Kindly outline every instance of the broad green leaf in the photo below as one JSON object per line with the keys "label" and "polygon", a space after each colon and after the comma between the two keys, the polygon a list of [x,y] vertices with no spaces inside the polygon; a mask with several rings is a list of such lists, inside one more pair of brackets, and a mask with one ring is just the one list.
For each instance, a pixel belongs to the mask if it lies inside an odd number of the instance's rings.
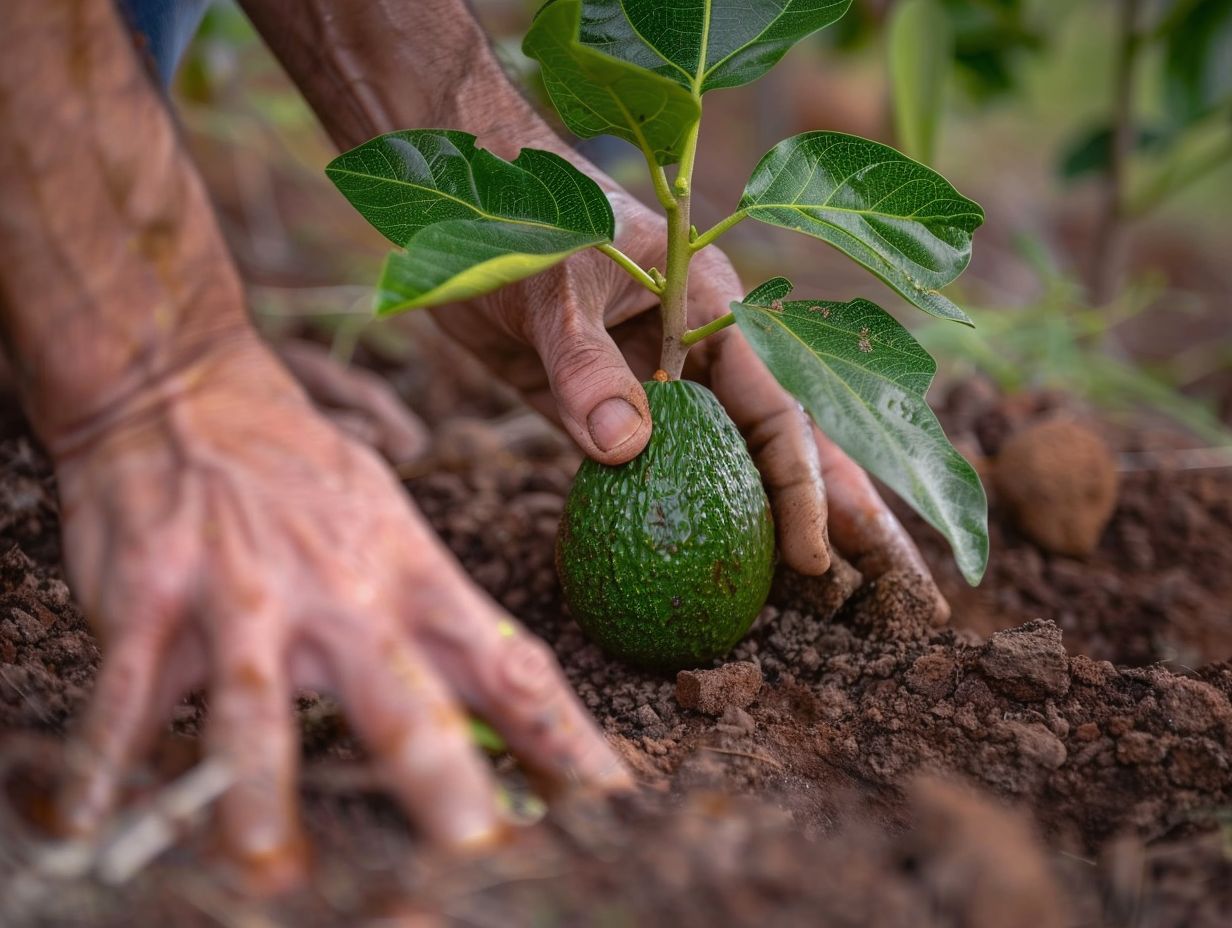
{"label": "broad green leaf", "polygon": [[554,0],[550,0],[539,11],[523,45],[524,53],[540,62],[551,99],[572,131],[587,138],[603,132],[620,136],[652,152],[661,165],[678,161],[683,136],[700,115],[700,96],[707,91],[747,84],[768,71],[793,44],[842,17],[852,0]]}
{"label": "broad green leaf", "polygon": [[764,223],[802,232],[827,242],[869,269],[914,305],[934,315],[971,325],[968,315],[937,291],[960,275],[970,260],[972,234],[985,218],[979,205],[964,197],[939,174],[887,146],[843,133],[821,131],[802,134],[779,143],[758,163],[740,201],[739,212]]}
{"label": "broad green leaf", "polygon": [[584,139],[607,133],[622,138],[652,155],[657,163],[665,165],[678,161],[687,131],[700,117],[700,104],[692,93],[674,81],[584,44],[578,36],[583,10],[582,0],[553,0],[539,10],[523,43],[524,53],[540,62],[543,79],[552,102],[571,131]]}
{"label": "broad green leaf", "polygon": [[924,162],[932,161],[937,127],[941,116],[946,78],[953,54],[953,31],[949,17],[939,0],[904,0],[895,5],[888,28],[888,48],[896,138],[899,144],[911,157]]}
{"label": "broad green leaf", "polygon": [[1168,116],[1180,127],[1194,121],[1232,100],[1232,0],[1189,0],[1176,4],[1165,23],[1164,42],[1164,85]]}
{"label": "broad green leaf", "polygon": [[377,310],[382,313],[443,303],[479,295],[541,271],[583,248],[612,241],[615,221],[608,200],[596,183],[558,155],[526,148],[510,163],[475,145],[475,137],[463,132],[430,129],[389,133],[338,156],[325,171],[346,198],[382,233],[407,250],[388,257],[378,289]]}
{"label": "broad green leaf", "polygon": [[936,371],[935,362],[899,322],[875,304],[860,298],[847,303],[816,301],[780,301],[774,307],[735,302],[731,307],[743,334],[782,386],[803,405],[821,429],[861,466],[888,485],[949,540],[962,575],[974,586],[982,578],[988,559],[987,501],[973,467],[952,447],[924,397]]}

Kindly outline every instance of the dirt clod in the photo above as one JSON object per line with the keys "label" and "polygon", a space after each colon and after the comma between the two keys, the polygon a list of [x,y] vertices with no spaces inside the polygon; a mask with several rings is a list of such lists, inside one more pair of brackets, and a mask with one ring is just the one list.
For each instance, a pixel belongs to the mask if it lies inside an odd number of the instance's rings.
{"label": "dirt clod", "polygon": [[1071,420],[1049,419],[1025,427],[1004,442],[996,459],[995,487],[1021,530],[1041,547],[1053,553],[1086,556],[1094,550],[1117,505],[1118,476],[1114,457],[1102,439],[1090,429]]}
{"label": "dirt clod", "polygon": [[713,717],[723,716],[729,707],[744,709],[756,699],[763,685],[762,671],[757,664],[749,661],[737,661],[709,670],[685,670],[678,673],[676,683],[676,699],[682,708],[697,710]]}
{"label": "dirt clod", "polygon": [[1061,630],[1053,622],[1041,620],[994,634],[980,652],[977,663],[992,687],[1007,696],[1027,702],[1066,695],[1070,686],[1069,661],[1062,639]]}

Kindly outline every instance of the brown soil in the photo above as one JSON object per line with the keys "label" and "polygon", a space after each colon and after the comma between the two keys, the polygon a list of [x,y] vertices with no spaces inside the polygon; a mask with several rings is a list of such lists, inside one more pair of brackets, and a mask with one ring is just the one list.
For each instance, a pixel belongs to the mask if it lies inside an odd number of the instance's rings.
{"label": "brown soil", "polygon": [[[312,888],[290,900],[256,904],[229,892],[195,828],[171,851],[118,886],[68,872],[33,836],[66,721],[85,701],[98,654],[59,576],[55,499],[44,459],[17,423],[0,440],[0,750],[7,788],[0,829],[0,923],[7,925],[353,925],[381,916],[398,925],[760,924],[1032,926],[1088,925],[1225,926],[1232,913],[1232,474],[1225,470],[1123,473],[1116,511],[1095,552],[1082,560],[1042,552],[1006,523],[994,498],[993,563],[983,588],[963,589],[937,538],[920,533],[956,611],[951,627],[935,629],[909,576],[866,583],[844,562],[822,581],[781,574],[764,614],[729,659],[754,664],[681,681],[682,693],[705,711],[681,708],[675,678],[634,670],[606,659],[562,613],[552,562],[553,536],[577,456],[498,396],[445,397],[417,391],[422,412],[451,443],[408,489],[477,581],[554,645],[572,682],[643,782],[639,795],[606,802],[570,797],[486,859],[460,863],[423,850],[396,810],[342,762],[355,754],[344,724],[327,700],[304,698],[306,822],[319,851]],[[952,434],[991,457],[1014,429],[1055,411],[1057,398],[1002,398],[959,390],[944,413]],[[165,776],[191,760],[198,703],[184,704],[153,774]],[[535,806],[512,760],[495,761],[520,808]],[[471,457],[451,447],[461,440],[504,452]],[[1123,451],[1147,439],[1137,433],[1112,440]]]}

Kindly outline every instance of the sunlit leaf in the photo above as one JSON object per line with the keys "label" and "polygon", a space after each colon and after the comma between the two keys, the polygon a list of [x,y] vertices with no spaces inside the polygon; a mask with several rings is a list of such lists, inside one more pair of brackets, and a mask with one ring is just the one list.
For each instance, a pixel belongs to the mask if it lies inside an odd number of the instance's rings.
{"label": "sunlit leaf", "polygon": [[585,138],[605,132],[622,137],[653,153],[660,165],[678,161],[683,136],[700,114],[700,96],[710,90],[745,85],[767,72],[796,42],[839,19],[852,0],[551,0],[539,11],[523,46],[525,53],[540,62],[550,97],[570,129]]}
{"label": "sunlit leaf", "polygon": [[898,321],[876,305],[862,298],[846,303],[819,301],[788,301],[777,297],[762,306],[738,301],[731,308],[745,337],[782,386],[800,402],[825,433],[866,470],[883,481],[947,538],[963,576],[974,585],[981,579],[988,559],[987,506],[985,494],[973,467],[952,447],[924,397],[936,371],[935,362]]}
{"label": "sunlit leaf", "polygon": [[957,278],[970,260],[972,232],[984,221],[983,209],[958,193],[941,175],[885,145],[837,132],[810,132],[780,142],[757,165],[740,202],[740,212],[760,221],[807,234],[832,244],[877,275],[911,303],[931,314],[970,324],[967,314],[937,291]]}
{"label": "sunlit leaf", "polygon": [[605,134],[620,137],[652,155],[657,163],[666,165],[678,161],[686,133],[700,116],[700,106],[694,94],[674,81],[587,45],[579,37],[579,26],[584,6],[581,0],[553,0],[539,11],[523,44],[524,53],[540,62],[542,76],[551,100],[570,130],[583,139]]}
{"label": "sunlit leaf", "polygon": [[526,148],[510,163],[475,145],[475,136],[450,130],[412,130],[380,136],[334,159],[325,172],[352,204],[382,233],[407,250],[388,257],[378,289],[377,310],[382,313],[443,303],[478,295],[541,271],[583,248],[612,241],[615,221],[608,200],[596,183],[558,155]]}

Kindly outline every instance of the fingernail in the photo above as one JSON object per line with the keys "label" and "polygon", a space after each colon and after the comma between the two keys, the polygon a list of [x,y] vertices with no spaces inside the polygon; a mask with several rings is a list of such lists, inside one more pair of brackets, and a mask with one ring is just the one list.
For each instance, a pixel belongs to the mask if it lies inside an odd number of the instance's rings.
{"label": "fingernail", "polygon": [[624,398],[613,397],[604,401],[592,410],[588,418],[588,426],[591,437],[601,451],[611,451],[621,446],[637,432],[642,422],[641,414]]}

